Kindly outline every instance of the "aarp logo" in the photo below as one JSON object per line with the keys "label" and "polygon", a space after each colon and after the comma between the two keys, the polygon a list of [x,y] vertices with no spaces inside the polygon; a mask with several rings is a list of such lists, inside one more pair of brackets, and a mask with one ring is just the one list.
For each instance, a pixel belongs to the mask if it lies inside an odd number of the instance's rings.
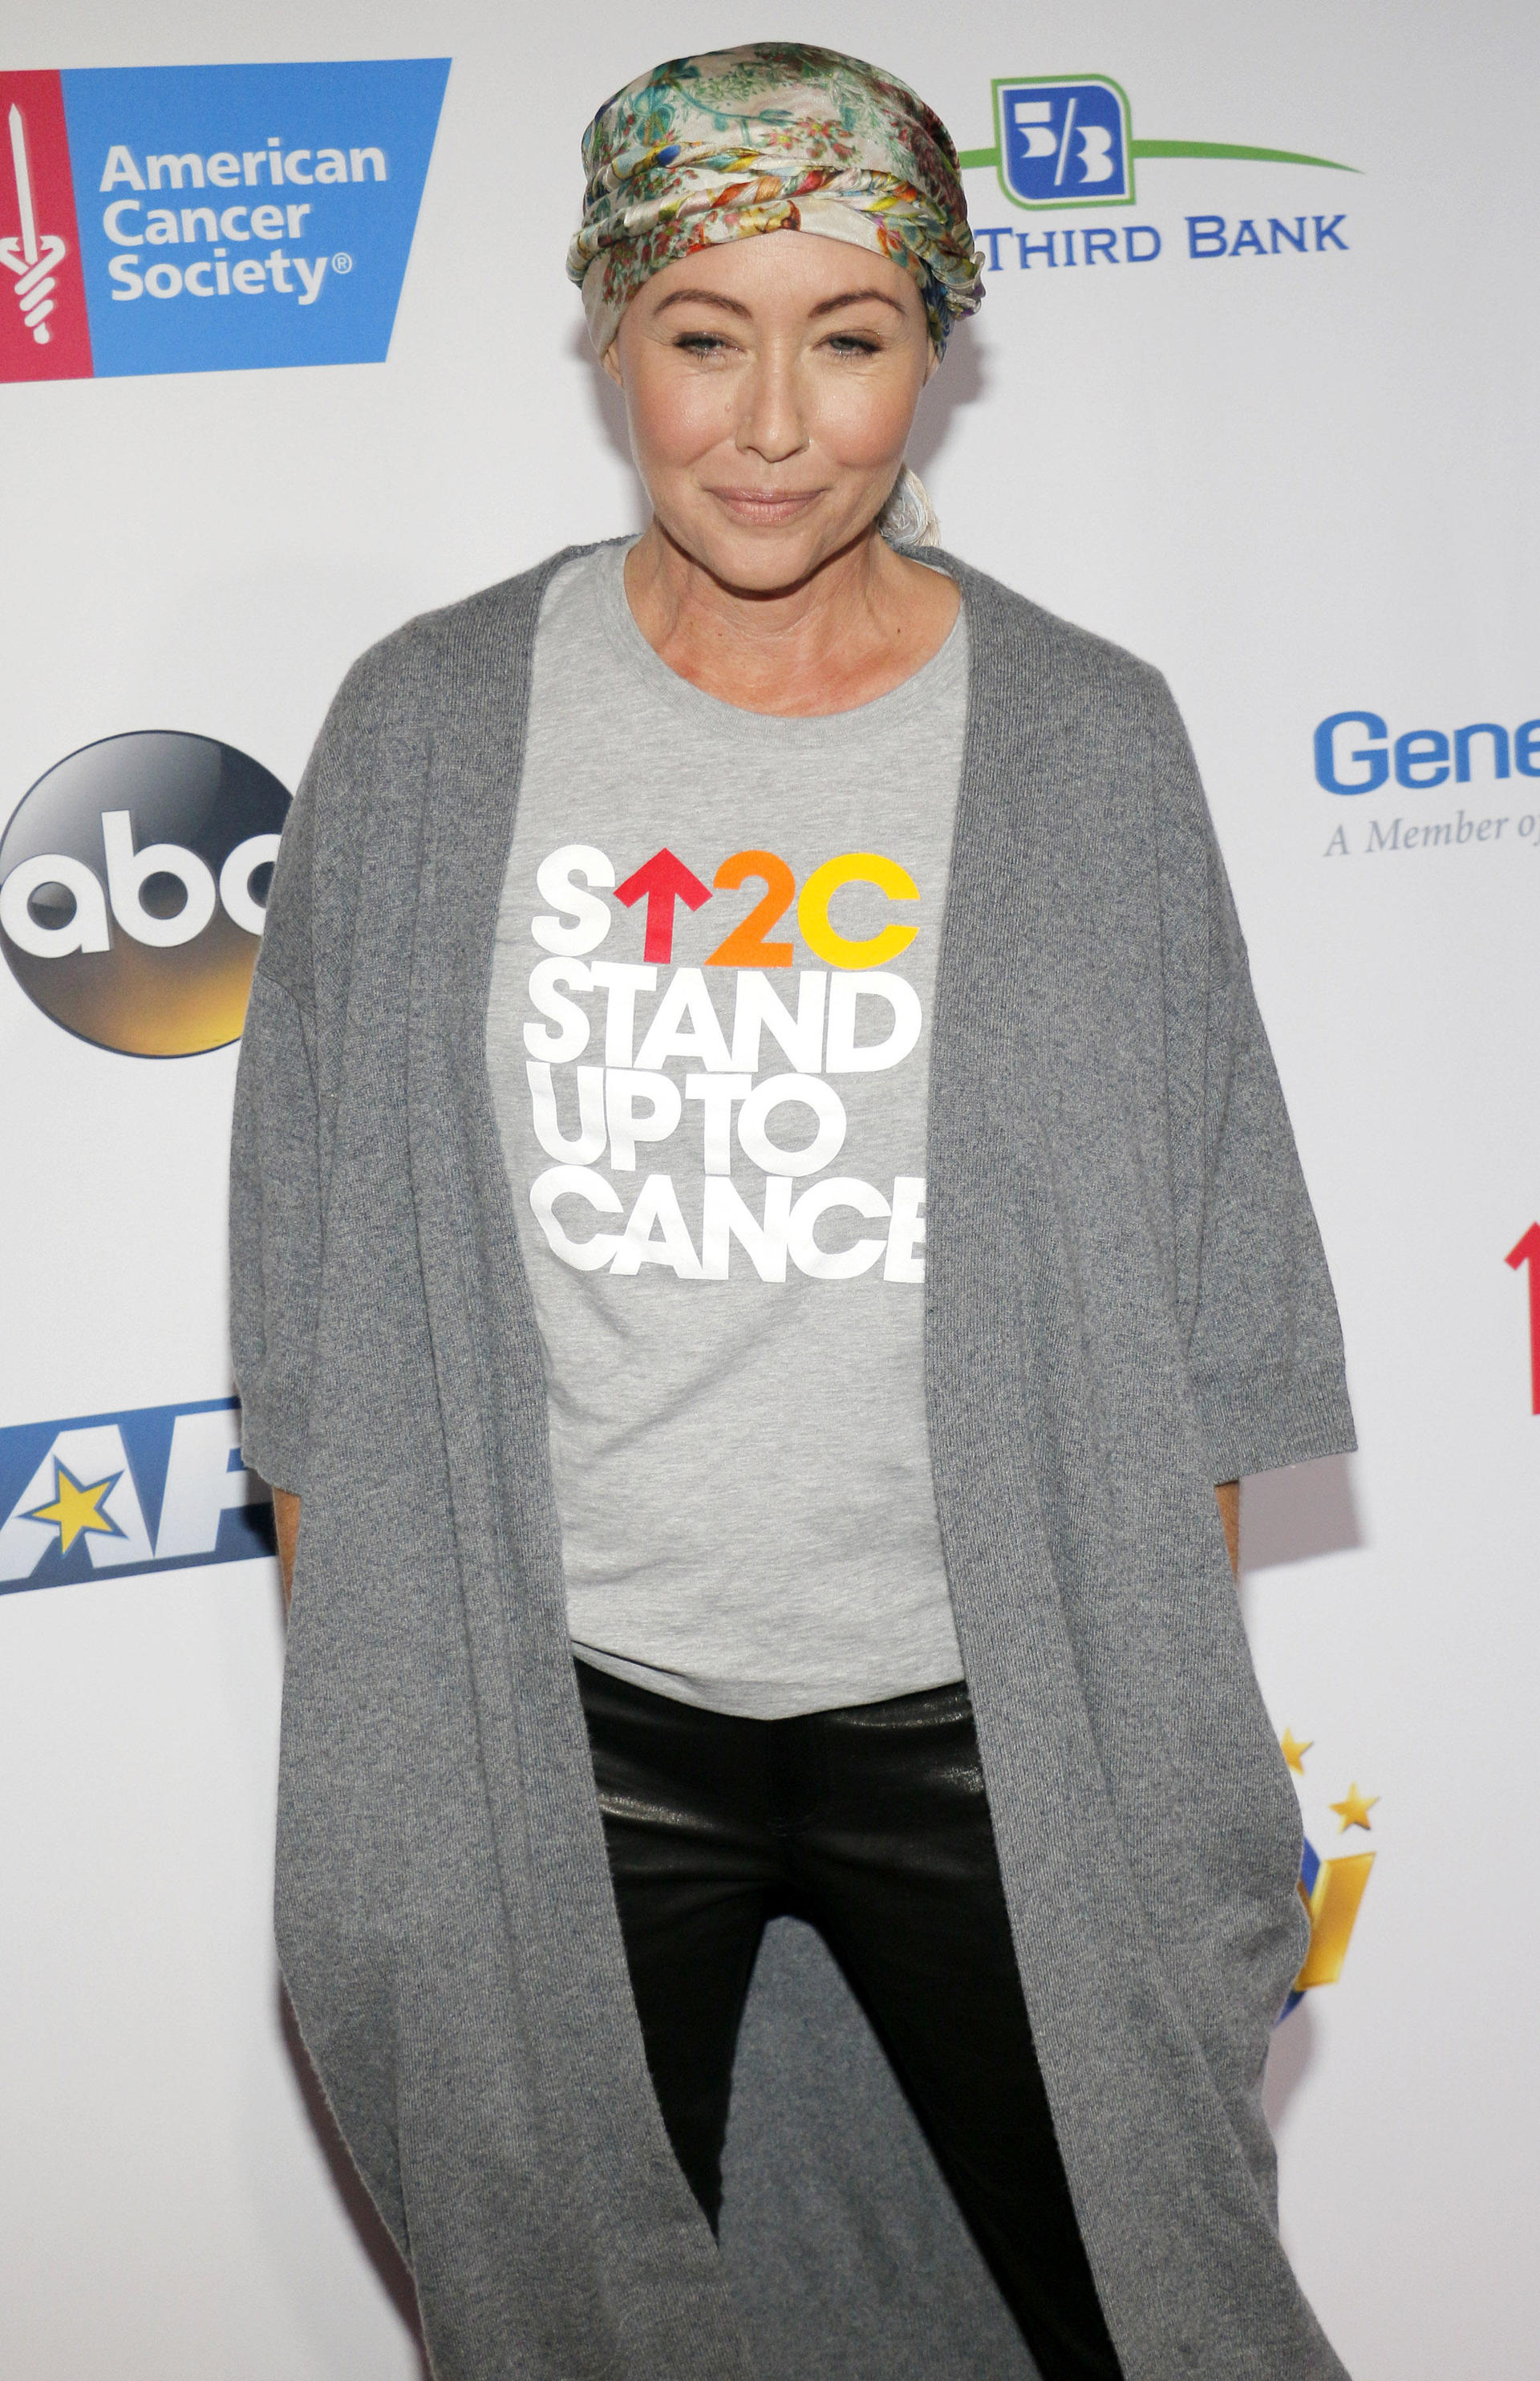
{"label": "aarp logo", "polygon": [[106,1574],[126,1576],[165,1569],[252,1559],[273,1552],[270,1490],[239,1461],[239,1410],[233,1397],[192,1403],[0,1429],[0,1594],[65,1585]]}
{"label": "aarp logo", "polygon": [[1129,202],[1133,197],[1130,107],[1121,87],[1106,77],[994,82],[1000,172],[1008,194],[1023,206],[1041,208]]}

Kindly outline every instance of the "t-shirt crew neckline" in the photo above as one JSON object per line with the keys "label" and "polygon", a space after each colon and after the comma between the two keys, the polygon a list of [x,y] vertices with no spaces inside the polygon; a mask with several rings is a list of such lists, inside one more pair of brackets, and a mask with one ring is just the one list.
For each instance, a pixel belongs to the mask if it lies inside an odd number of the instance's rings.
{"label": "t-shirt crew neckline", "polygon": [[623,580],[626,557],[638,540],[634,538],[601,548],[594,556],[600,613],[607,641],[618,663],[633,677],[649,702],[666,703],[681,718],[715,720],[720,729],[728,726],[792,745],[842,737],[863,740],[874,727],[902,726],[907,713],[925,710],[955,683],[954,674],[966,664],[966,601],[959,603],[957,617],[939,649],[899,685],[862,704],[834,713],[789,715],[762,713],[728,702],[701,689],[671,668],[653,649],[630,609]]}

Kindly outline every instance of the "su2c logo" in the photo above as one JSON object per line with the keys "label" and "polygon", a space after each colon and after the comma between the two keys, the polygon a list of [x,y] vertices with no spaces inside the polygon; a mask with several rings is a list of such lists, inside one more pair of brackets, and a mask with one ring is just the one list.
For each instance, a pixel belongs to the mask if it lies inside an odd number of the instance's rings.
{"label": "su2c logo", "polygon": [[277,779],[246,754],[206,737],[154,730],[109,738],[74,752],[49,771],[26,795],[0,840],[0,944],[15,979],[34,1005],[68,1032],[103,1048],[140,1056],[177,1057],[222,1047],[239,1039],[288,795]]}

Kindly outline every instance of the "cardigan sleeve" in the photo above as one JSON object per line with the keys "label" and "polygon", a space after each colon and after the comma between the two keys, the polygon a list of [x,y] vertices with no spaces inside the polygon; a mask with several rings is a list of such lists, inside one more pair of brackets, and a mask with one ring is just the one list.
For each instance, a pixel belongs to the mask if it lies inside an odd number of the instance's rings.
{"label": "cardigan sleeve", "polygon": [[335,698],[285,823],[247,1014],[236,1086],[230,1181],[231,1342],[246,1462],[273,1485],[303,1496],[313,1346],[321,1288],[327,1186],[348,985],[372,799],[385,773],[394,693],[412,636],[410,626],[369,651],[352,666]]}
{"label": "cardigan sleeve", "polygon": [[321,1198],[318,1124],[312,1024],[285,986],[259,971],[253,981],[239,1065],[233,1131],[230,1201],[231,1341],[236,1385],[241,1402],[241,1449],[245,1463],[273,1485],[303,1496],[310,1366],[321,1272]]}
{"label": "cardigan sleeve", "polygon": [[1186,1324],[1190,1378],[1216,1484],[1351,1449],[1356,1444],[1335,1296],[1276,1068],[1252,986],[1245,945],[1189,741],[1163,682],[1153,724],[1163,926],[1179,1302]]}
{"label": "cardigan sleeve", "polygon": [[276,1487],[303,1495],[311,1351],[320,1288],[323,1199],[315,1020],[310,964],[312,765],[286,821],[246,1019],[235,1094],[230,1177],[231,1342],[236,1385],[241,1401],[242,1455],[248,1465]]}

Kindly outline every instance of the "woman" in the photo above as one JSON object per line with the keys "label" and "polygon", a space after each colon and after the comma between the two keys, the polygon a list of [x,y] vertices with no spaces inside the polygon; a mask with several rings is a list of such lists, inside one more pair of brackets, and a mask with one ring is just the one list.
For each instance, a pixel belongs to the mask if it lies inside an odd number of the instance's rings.
{"label": "woman", "polygon": [[1268,2031],[1302,1956],[1298,1813],[1253,1681],[1230,1578],[1238,1476],[1351,1445],[1335,1308],[1217,853],[1180,724],[1155,674],[926,546],[924,498],[901,462],[918,397],[980,284],[950,139],[906,86],[830,52],[768,43],[665,67],[609,102],[586,137],[587,209],[570,257],[602,364],[623,393],[654,520],[639,541],[565,556],[389,638],[354,669],[332,713],[284,838],[241,1062],[234,1171],[236,1339],[248,1461],[273,1482],[293,1581],[279,1829],[279,1943],[300,2027],[365,2179],[414,2273],[435,2372],[454,2378],[1018,2372],[1135,2380],[1341,2373],[1281,2255],[1260,2084]]}

